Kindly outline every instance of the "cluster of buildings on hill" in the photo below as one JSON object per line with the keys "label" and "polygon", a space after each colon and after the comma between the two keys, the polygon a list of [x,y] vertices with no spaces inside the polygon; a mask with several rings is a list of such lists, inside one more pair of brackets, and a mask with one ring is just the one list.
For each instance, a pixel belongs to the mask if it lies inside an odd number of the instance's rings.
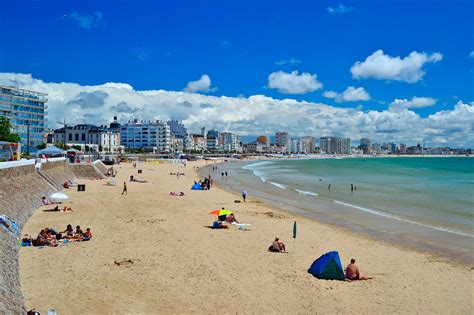
{"label": "cluster of buildings on hill", "polygon": [[471,150],[443,148],[426,148],[420,145],[408,147],[404,144],[385,143],[381,144],[373,143],[370,139],[362,138],[359,146],[351,146],[351,139],[342,137],[326,136],[319,138],[319,147],[315,137],[310,136],[296,137],[290,137],[288,132],[276,132],[273,143],[267,136],[259,136],[254,141],[243,144],[239,135],[231,132],[222,132],[213,129],[208,130],[204,127],[197,133],[189,133],[185,126],[177,120],[164,121],[145,121],[135,119],[122,124],[117,121],[117,116],[110,125],[99,126],[84,124],[72,126],[64,124],[62,128],[48,131],[46,127],[47,101],[47,94],[5,86],[0,86],[0,116],[8,117],[13,127],[13,131],[20,135],[22,145],[32,149],[43,143],[60,144],[64,146],[77,146],[86,152],[117,153],[136,150],[152,151],[158,153],[180,153],[184,152],[201,153],[207,152],[260,154],[261,153],[288,154],[309,154],[314,153],[333,154],[468,154]]}

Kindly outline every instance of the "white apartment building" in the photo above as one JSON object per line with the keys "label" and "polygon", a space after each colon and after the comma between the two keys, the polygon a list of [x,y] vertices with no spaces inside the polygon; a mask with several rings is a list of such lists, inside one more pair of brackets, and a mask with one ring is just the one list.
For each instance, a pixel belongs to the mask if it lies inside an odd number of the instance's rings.
{"label": "white apartment building", "polygon": [[224,133],[220,133],[219,137],[222,149],[225,151],[234,152],[241,152],[242,150],[240,142],[240,136],[229,132],[222,132]]}
{"label": "white apartment building", "polygon": [[138,149],[144,148],[145,149],[153,149],[161,153],[167,153],[171,152],[171,137],[170,126],[166,123],[159,121],[140,121],[136,119],[125,124],[122,124],[120,128],[120,136],[121,144],[127,148]]}
{"label": "white apartment building", "polygon": [[86,146],[95,151],[103,153],[118,153],[124,150],[120,143],[120,135],[117,131],[109,129],[105,126],[97,126],[86,124],[80,124],[73,126],[68,126],[54,130],[53,137],[53,142],[64,144],[68,146],[80,146],[83,151],[86,151]]}

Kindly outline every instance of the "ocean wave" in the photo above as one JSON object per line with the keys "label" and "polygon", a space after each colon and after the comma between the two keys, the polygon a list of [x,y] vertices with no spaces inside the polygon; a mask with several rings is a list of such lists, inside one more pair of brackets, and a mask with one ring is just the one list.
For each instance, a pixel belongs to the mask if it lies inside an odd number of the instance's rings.
{"label": "ocean wave", "polygon": [[294,189],[294,191],[298,192],[298,193],[303,195],[318,196],[318,194],[313,192],[305,191],[302,190]]}
{"label": "ocean wave", "polygon": [[281,189],[285,189],[286,187],[285,185],[278,183],[270,181],[267,182]]}
{"label": "ocean wave", "polygon": [[251,170],[255,170],[256,167],[269,164],[273,164],[273,162],[271,161],[261,161],[259,162],[258,162],[242,166],[242,169]]}
{"label": "ocean wave", "polygon": [[474,235],[465,233],[458,231],[440,227],[425,224],[401,218],[401,217],[394,215],[378,211],[351,204],[335,200],[333,200],[333,202],[339,204],[360,210],[365,212],[384,217],[408,223],[425,227],[441,231],[450,233],[469,237],[474,238]]}

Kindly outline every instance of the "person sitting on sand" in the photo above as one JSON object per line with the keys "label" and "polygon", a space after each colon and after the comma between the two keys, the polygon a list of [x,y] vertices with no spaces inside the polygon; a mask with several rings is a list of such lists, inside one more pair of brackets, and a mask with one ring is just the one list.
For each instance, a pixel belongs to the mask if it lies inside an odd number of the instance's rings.
{"label": "person sitting on sand", "polygon": [[91,239],[92,238],[92,234],[90,228],[88,228],[87,227],[86,232],[83,233],[83,240],[86,241]]}
{"label": "person sitting on sand", "polygon": [[268,249],[269,251],[274,252],[278,252],[282,253],[286,252],[286,248],[284,243],[278,238],[280,237],[275,237],[275,239]]}
{"label": "person sitting on sand", "polygon": [[44,196],[42,198],[42,203],[45,205],[60,204],[60,202],[56,202],[49,199]]}
{"label": "person sitting on sand", "polygon": [[70,188],[69,182],[67,181],[63,183],[63,188],[68,189]]}
{"label": "person sitting on sand", "polygon": [[40,238],[40,243],[42,243],[43,244],[38,246],[48,246],[55,247],[59,244],[57,244],[57,240],[55,236],[53,236],[48,228],[42,230],[38,236],[39,240]]}
{"label": "person sitting on sand", "polygon": [[74,238],[74,231],[71,224],[68,224],[66,230],[59,233],[64,234],[64,233],[67,234],[63,237],[66,239],[70,239]]}
{"label": "person sitting on sand", "polygon": [[235,215],[233,213],[229,214],[226,218],[225,221],[232,224],[232,223],[236,222],[234,223],[239,223],[236,219]]}
{"label": "person sitting on sand", "polygon": [[350,280],[348,281],[361,280],[368,280],[373,278],[371,277],[364,277],[360,276],[360,273],[359,268],[355,263],[355,259],[353,258],[352,257],[351,262],[346,268],[346,279]]}

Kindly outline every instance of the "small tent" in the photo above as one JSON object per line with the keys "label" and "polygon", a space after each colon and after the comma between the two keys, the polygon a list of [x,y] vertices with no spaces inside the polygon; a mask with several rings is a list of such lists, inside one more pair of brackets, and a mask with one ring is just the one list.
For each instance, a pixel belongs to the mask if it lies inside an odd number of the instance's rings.
{"label": "small tent", "polygon": [[336,280],[344,280],[345,278],[344,272],[341,263],[339,255],[337,251],[332,251],[320,256],[317,260],[316,259],[308,270],[308,272],[319,279]]}
{"label": "small tent", "polygon": [[201,186],[197,183],[195,183],[191,188],[191,190],[201,190]]}

